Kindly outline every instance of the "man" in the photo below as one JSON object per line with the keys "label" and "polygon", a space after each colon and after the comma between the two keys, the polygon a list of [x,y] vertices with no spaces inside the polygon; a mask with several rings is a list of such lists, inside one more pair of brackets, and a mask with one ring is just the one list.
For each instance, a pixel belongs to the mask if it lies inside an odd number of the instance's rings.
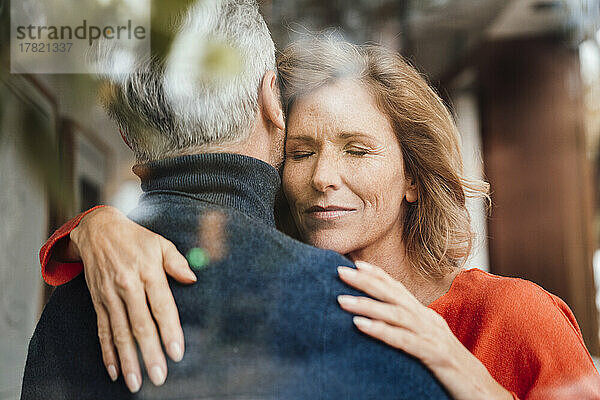
{"label": "man", "polygon": [[[91,275],[80,276],[57,289],[45,309],[30,344],[21,399],[117,399],[135,396],[151,399],[223,398],[234,399],[334,399],[357,398],[399,399],[447,398],[442,388],[423,365],[401,352],[365,336],[353,327],[350,315],[339,308],[335,296],[344,293],[359,294],[339,282],[335,267],[352,263],[335,253],[306,246],[275,230],[273,208],[280,182],[277,170],[283,160],[284,119],[277,88],[273,42],[255,3],[247,0],[202,1],[192,8],[173,47],[172,58],[164,70],[153,64],[119,82],[108,107],[140,164],[133,168],[141,180],[144,195],[129,218],[168,239],[196,265],[197,282],[189,287],[171,283],[187,342],[186,355],[179,364],[169,364],[169,379],[161,386],[141,385],[141,372],[122,366],[124,379],[113,384],[103,368],[101,351],[96,334],[96,311],[105,312],[90,297],[85,281]],[[194,68],[211,50],[211,41],[240,52],[242,69],[232,77],[224,77],[207,70]],[[160,361],[146,361],[146,371],[154,383],[162,384],[167,374]],[[137,307],[126,310],[116,297],[110,313],[134,314]],[[121,359],[131,359],[117,342]],[[119,339],[121,328],[112,325],[113,334]],[[199,57],[189,46],[202,47]],[[124,291],[129,290],[126,282],[120,281]],[[139,300],[140,307],[145,307],[145,298]],[[139,343],[143,353],[147,345]]]}

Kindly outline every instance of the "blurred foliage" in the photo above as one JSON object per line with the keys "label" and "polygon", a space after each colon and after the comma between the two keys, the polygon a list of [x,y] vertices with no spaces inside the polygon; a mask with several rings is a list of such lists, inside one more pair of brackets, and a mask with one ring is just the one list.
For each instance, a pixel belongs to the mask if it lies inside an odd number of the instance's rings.
{"label": "blurred foliage", "polygon": [[212,41],[206,44],[206,48],[200,65],[205,74],[212,80],[216,80],[225,78],[229,78],[241,72],[242,61],[240,57],[240,53],[236,49],[224,42]]}
{"label": "blurred foliage", "polygon": [[190,5],[194,3],[194,0],[171,0],[167,1],[161,0],[152,0],[151,21],[151,47],[153,56],[160,60],[166,59],[173,40],[176,33],[173,29],[181,18]]}
{"label": "blurred foliage", "polygon": [[[64,127],[59,123],[56,127],[60,132],[54,132],[55,126],[49,126],[47,117],[31,105],[27,104],[16,108],[20,114],[13,116],[17,122],[20,138],[18,148],[36,175],[47,188],[50,200],[62,210],[69,213],[73,204],[73,186],[68,177],[72,162],[69,158],[69,151],[64,151]],[[164,60],[168,53],[175,34],[173,28],[193,0],[172,0],[168,1],[152,0],[151,21],[151,51],[154,59]],[[0,0],[0,82],[21,79],[19,75],[10,75],[10,0]],[[68,82],[68,87],[75,92],[75,98],[88,99],[92,93],[102,93],[103,83],[96,76],[87,74],[71,74],[67,75],[51,75],[47,77],[57,82]],[[0,126],[4,126],[7,102],[14,101],[13,95],[4,83],[0,95]],[[4,130],[0,128],[0,147],[3,143]],[[59,99],[59,115],[53,116],[59,121],[61,120],[60,97]],[[211,63],[216,62],[212,58]]]}

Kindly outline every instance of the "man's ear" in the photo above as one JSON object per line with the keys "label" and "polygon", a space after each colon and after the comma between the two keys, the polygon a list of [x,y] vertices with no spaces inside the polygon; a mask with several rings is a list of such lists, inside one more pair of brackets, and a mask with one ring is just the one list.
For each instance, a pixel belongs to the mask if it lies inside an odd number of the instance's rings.
{"label": "man's ear", "polygon": [[416,202],[418,198],[418,193],[417,186],[414,181],[415,180],[408,176],[406,178],[407,184],[408,184],[406,188],[405,197],[407,202],[412,203]]}
{"label": "man's ear", "polygon": [[281,130],[285,130],[285,125],[282,108],[279,95],[279,89],[277,86],[277,80],[276,73],[270,69],[264,74],[260,90],[260,97],[262,101],[262,113],[265,118]]}

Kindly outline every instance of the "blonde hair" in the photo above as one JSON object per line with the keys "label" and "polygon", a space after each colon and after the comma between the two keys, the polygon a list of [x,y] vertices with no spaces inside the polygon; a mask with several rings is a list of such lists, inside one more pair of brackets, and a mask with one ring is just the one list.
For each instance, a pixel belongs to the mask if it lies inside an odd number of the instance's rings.
{"label": "blonde hair", "polygon": [[382,46],[373,44],[359,46],[335,39],[331,36],[321,35],[298,41],[288,46],[278,58],[278,67],[283,103],[287,113],[291,109],[297,99],[317,89],[343,78],[354,78],[366,86],[373,94],[381,110],[388,116],[401,147],[406,174],[417,187],[417,201],[413,203],[406,202],[402,236],[408,261],[415,270],[427,277],[439,278],[464,264],[473,247],[474,233],[471,228],[470,216],[465,203],[466,197],[483,197],[489,203],[489,184],[483,181],[466,179],[463,175],[463,169],[459,143],[460,135],[450,113],[440,98],[421,75],[398,54]]}

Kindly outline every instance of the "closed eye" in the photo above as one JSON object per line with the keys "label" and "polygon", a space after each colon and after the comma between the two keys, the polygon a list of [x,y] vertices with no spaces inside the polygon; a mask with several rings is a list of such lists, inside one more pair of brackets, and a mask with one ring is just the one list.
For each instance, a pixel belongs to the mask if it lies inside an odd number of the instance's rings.
{"label": "closed eye", "polygon": [[307,158],[314,154],[314,152],[306,151],[297,151],[289,154],[290,157],[294,160],[299,160]]}
{"label": "closed eye", "polygon": [[347,153],[354,156],[363,156],[369,153],[365,150],[346,150]]}

